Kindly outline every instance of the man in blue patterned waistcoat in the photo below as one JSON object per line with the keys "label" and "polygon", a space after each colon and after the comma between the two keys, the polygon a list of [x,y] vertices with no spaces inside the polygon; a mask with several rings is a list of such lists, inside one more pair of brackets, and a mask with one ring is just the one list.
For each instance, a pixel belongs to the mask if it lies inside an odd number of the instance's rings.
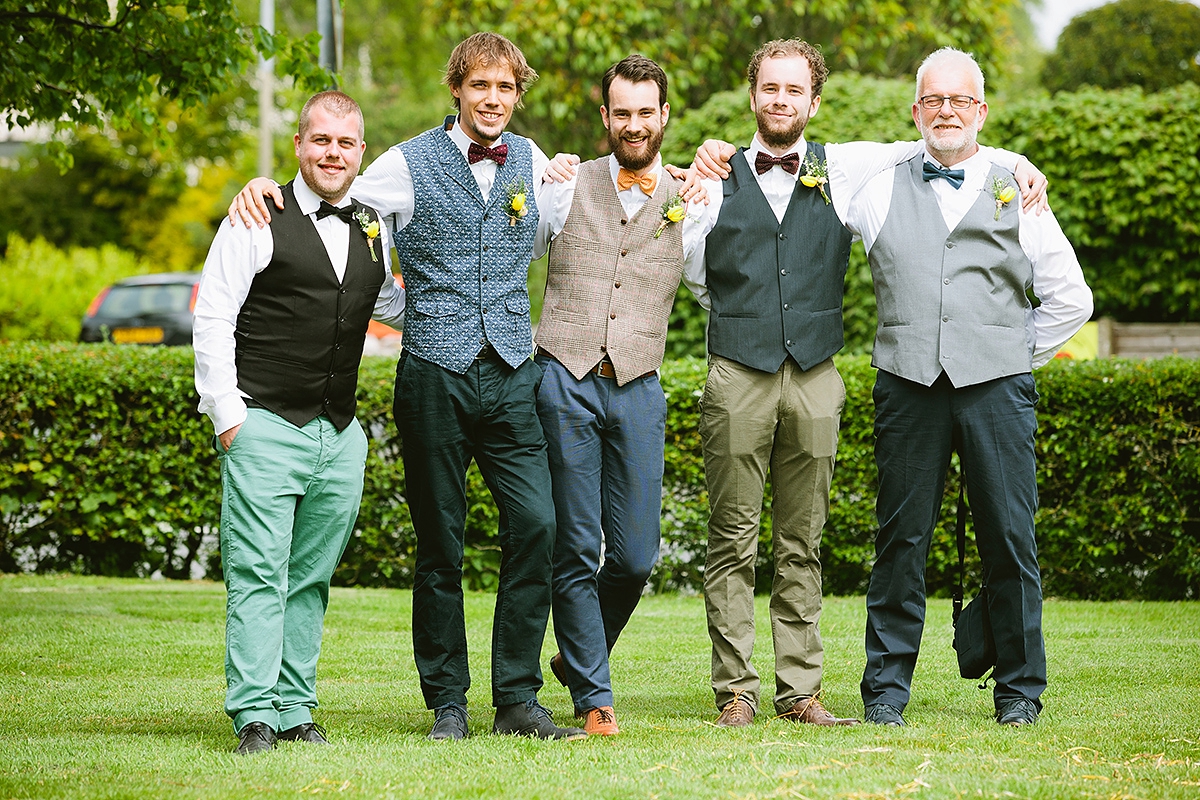
{"label": "man in blue patterned waistcoat", "polygon": [[[450,56],[445,77],[458,111],[440,126],[386,151],[354,182],[353,195],[379,210],[394,241],[409,297],[403,351],[397,369],[394,414],[402,440],[408,501],[418,541],[413,596],[413,651],[426,704],[436,713],[430,740],[456,740],[468,736],[466,694],[470,685],[462,590],[466,470],[474,458],[499,508],[502,559],[492,638],[492,700],[497,709],[493,731],[556,739],[584,737],[582,728],[558,728],[536,698],[543,681],[538,661],[548,621],[555,518],[545,440],[534,398],[543,371],[530,358],[533,350],[526,283],[539,217],[537,194],[548,160],[532,141],[504,130],[528,85],[537,77],[516,45],[494,33],[477,33],[460,43]],[[256,180],[244,190],[241,206],[258,205],[264,186]]]}

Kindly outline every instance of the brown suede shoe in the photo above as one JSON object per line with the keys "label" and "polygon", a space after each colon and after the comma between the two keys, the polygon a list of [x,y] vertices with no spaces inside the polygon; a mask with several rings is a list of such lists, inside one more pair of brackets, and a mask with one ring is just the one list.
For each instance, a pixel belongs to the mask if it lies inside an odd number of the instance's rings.
{"label": "brown suede shoe", "polygon": [[744,727],[751,724],[755,715],[755,710],[747,701],[740,697],[736,697],[725,705],[715,723],[717,727],[728,728]]}
{"label": "brown suede shoe", "polygon": [[837,718],[827,711],[815,696],[800,699],[786,712],[779,715],[780,718],[796,722],[824,726],[846,726],[857,725],[860,721],[854,718]]}
{"label": "brown suede shoe", "polygon": [[613,736],[619,734],[619,729],[615,719],[614,709],[610,706],[594,708],[587,710],[584,715],[585,722],[584,729],[589,736]]}

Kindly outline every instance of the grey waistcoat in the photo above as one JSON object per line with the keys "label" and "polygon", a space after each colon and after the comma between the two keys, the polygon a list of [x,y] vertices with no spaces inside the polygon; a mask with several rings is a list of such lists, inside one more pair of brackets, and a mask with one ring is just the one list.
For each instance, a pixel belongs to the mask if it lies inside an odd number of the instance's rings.
{"label": "grey waistcoat", "polygon": [[1012,174],[993,165],[979,197],[955,229],[948,232],[932,188],[921,177],[923,156],[919,155],[895,168],[893,192],[887,218],[869,254],[877,302],[878,324],[872,362],[879,370],[928,386],[944,371],[956,388],[1031,371],[1034,342],[1032,308],[1026,292],[1032,285],[1034,268],[1018,242],[1020,195],[1001,209],[1000,220],[995,220],[996,203],[989,189],[994,176],[1013,181]]}

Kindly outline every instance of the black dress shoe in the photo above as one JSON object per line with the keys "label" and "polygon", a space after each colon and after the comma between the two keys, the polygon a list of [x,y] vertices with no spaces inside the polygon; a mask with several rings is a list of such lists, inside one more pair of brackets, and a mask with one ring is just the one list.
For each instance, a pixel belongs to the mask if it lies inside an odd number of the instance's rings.
{"label": "black dress shoe", "polygon": [[457,740],[465,739],[469,734],[467,724],[468,714],[465,706],[457,703],[450,703],[434,710],[435,716],[435,723],[427,738],[432,741]]}
{"label": "black dress shoe", "polygon": [[547,739],[565,739],[569,740],[587,738],[586,730],[579,728],[560,728],[553,723],[551,713],[537,702],[536,698],[531,698],[528,702],[501,706],[497,708],[493,733],[521,735]]}
{"label": "black dress shoe", "polygon": [[995,718],[999,724],[1009,726],[1016,727],[1035,724],[1039,714],[1037,707],[1033,702],[1025,698],[1019,698],[1002,702],[997,706]]}
{"label": "black dress shoe", "polygon": [[905,727],[906,723],[899,708],[886,704],[874,704],[866,707],[864,717],[867,722],[882,726]]}
{"label": "black dress shoe", "polygon": [[308,722],[279,732],[276,737],[281,741],[299,741],[321,745],[329,745],[324,729],[316,723]]}
{"label": "black dress shoe", "polygon": [[267,751],[273,749],[277,738],[275,733],[269,725],[261,722],[250,722],[239,731],[239,745],[234,752],[240,755],[248,755]]}

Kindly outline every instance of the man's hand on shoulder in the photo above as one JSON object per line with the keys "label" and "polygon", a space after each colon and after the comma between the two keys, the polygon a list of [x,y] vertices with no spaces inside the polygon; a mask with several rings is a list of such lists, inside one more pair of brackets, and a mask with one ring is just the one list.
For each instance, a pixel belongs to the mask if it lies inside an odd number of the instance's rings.
{"label": "man's hand on shoulder", "polygon": [[719,140],[710,139],[705,141],[697,151],[692,167],[699,171],[699,177],[718,180],[722,180],[728,177],[731,171],[729,163],[736,151],[736,147],[729,143]]}
{"label": "man's hand on shoulder", "polygon": [[284,208],[282,191],[278,185],[268,178],[256,177],[249,182],[232,201],[227,211],[230,225],[236,225],[235,215],[240,219],[246,228],[251,228],[252,220],[260,229],[272,220],[268,208],[262,197],[269,195],[274,201],[276,207],[281,210]]}
{"label": "man's hand on shoulder", "polygon": [[691,168],[684,170],[674,165],[664,164],[663,168],[671,177],[684,183],[679,192],[681,199],[686,203],[690,204],[696,202],[706,205],[709,203],[708,193],[702,182],[702,177],[694,164]]}
{"label": "man's hand on shoulder", "polygon": [[1048,178],[1028,160],[1022,156],[1018,162],[1014,175],[1018,187],[1022,194],[1022,209],[1025,214],[1033,210],[1039,216],[1043,210],[1049,210],[1048,199]]}
{"label": "man's hand on shoulder", "polygon": [[542,176],[542,183],[566,183],[575,177],[580,159],[576,154],[558,153],[549,162]]}

